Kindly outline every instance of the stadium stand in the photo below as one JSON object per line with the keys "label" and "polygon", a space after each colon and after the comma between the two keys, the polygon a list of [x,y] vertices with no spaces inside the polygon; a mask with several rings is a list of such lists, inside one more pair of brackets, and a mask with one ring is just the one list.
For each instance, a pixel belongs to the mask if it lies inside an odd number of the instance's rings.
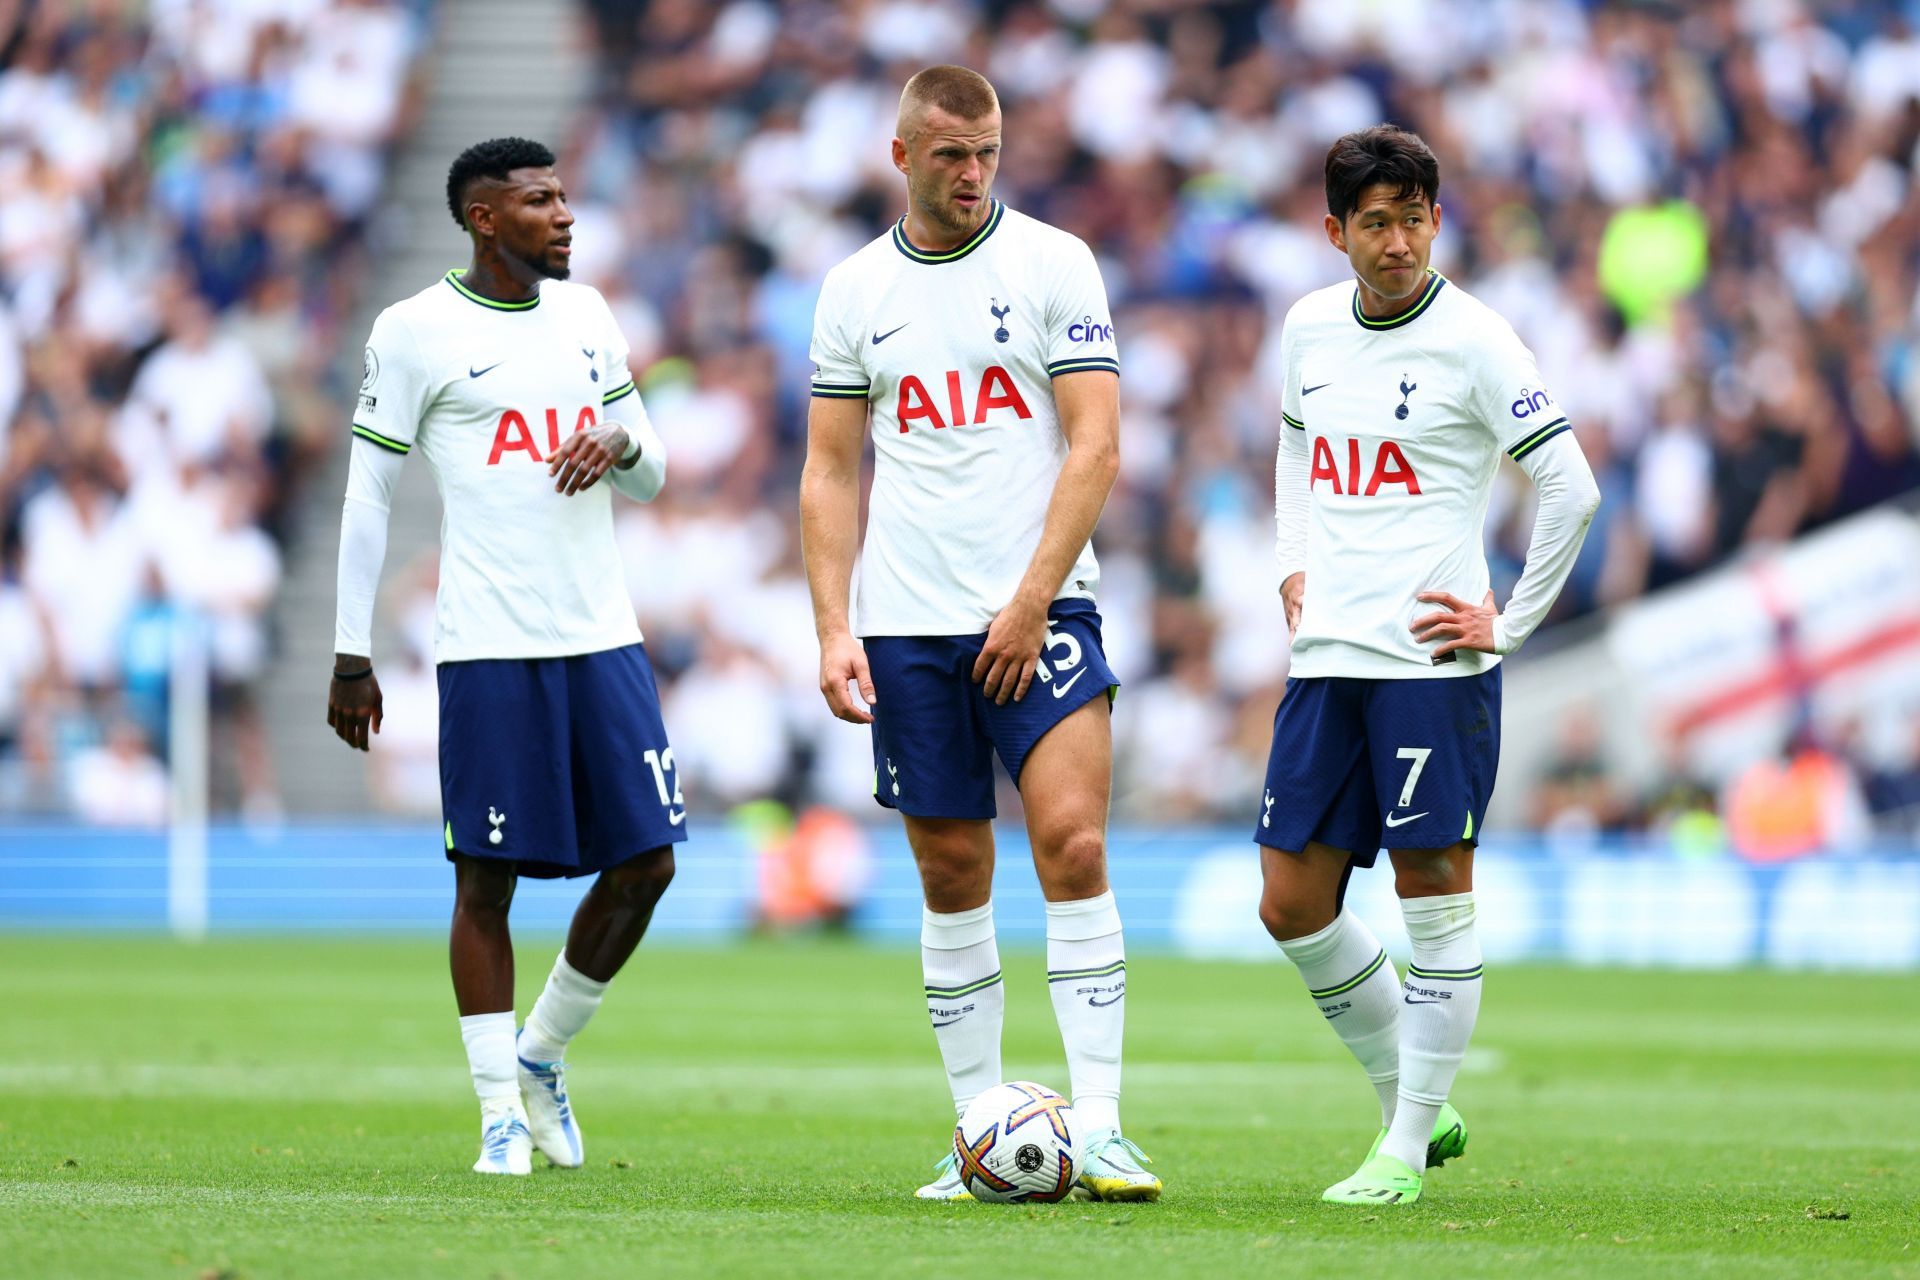
{"label": "stadium stand", "polygon": [[[868,744],[821,713],[794,519],[813,303],[821,273],[897,215],[900,179],[886,159],[897,86],[925,62],[963,60],[995,79],[1008,110],[1000,195],[1093,244],[1115,303],[1123,361],[1124,474],[1099,533],[1107,633],[1124,692],[1115,804],[1134,821],[1239,820],[1256,782],[1287,657],[1269,560],[1278,323],[1292,301],[1346,270],[1317,233],[1324,145],[1341,131],[1387,117],[1424,132],[1444,159],[1439,266],[1514,320],[1579,431],[1607,499],[1560,611],[1515,668],[1596,634],[1584,620],[1920,489],[1920,45],[1913,4],[1502,5],[1426,0],[1402,5],[906,0],[841,5],[763,0],[589,0],[592,62],[579,111],[555,142],[577,210],[575,276],[603,289],[626,327],[645,400],[674,457],[666,497],[620,518],[628,569],[696,809],[770,796],[871,813]],[[0,493],[7,531],[0,646],[0,746],[7,808],[72,806],[77,765],[152,774],[155,633],[168,611],[192,606],[219,619],[219,716],[227,743],[262,740],[249,708],[275,645],[271,610],[294,510],[303,513],[294,574],[330,584],[333,493],[291,496],[337,471],[349,388],[330,380],[353,306],[404,295],[419,281],[358,273],[384,156],[407,115],[407,71],[425,19],[405,6],[291,0],[247,39],[211,5],[160,4],[146,27],[41,15],[0,50],[0,280],[0,413],[9,424]],[[433,698],[425,656],[431,509],[390,553],[382,670],[390,712],[370,770],[381,807],[432,813]],[[1610,757],[1570,729],[1547,789],[1515,810],[1542,823],[1634,828],[1664,822],[1680,788],[1607,779]],[[1912,831],[1920,741],[1871,723],[1832,747],[1885,831]],[[337,793],[287,776],[286,754],[327,750],[313,720],[276,715],[275,752],[229,749],[222,801],[340,809]],[[1498,490],[1488,532],[1499,592],[1518,576],[1531,492],[1516,472]],[[314,594],[284,619],[326,642],[331,606]],[[82,554],[99,572],[53,574]],[[352,99],[350,118],[312,106]],[[444,266],[462,251],[449,221]]]}
{"label": "stadium stand", "polygon": [[338,448],[342,394],[331,360],[365,274],[367,229],[378,208],[388,148],[407,125],[413,64],[424,29],[418,7],[364,0],[267,3],[156,3],[140,18],[127,5],[24,4],[0,17],[0,406],[0,806],[12,812],[64,811],[98,822],[150,823],[164,818],[168,656],[172,631],[189,614],[204,625],[210,654],[220,806],[269,815],[281,807],[276,767],[258,709],[293,510],[320,461]]}

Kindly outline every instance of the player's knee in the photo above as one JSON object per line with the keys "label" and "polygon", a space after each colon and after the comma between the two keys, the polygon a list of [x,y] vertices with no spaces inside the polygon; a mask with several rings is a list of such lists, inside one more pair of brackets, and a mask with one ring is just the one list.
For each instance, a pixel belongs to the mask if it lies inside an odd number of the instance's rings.
{"label": "player's knee", "polygon": [[671,846],[639,856],[602,874],[601,881],[612,891],[632,905],[649,908],[663,896],[674,877],[676,866]]}
{"label": "player's knee", "polygon": [[915,840],[914,851],[927,902],[936,910],[965,909],[949,905],[955,903],[973,904],[973,900],[991,889],[991,860],[984,857],[973,833],[959,829],[924,832]]}
{"label": "player's knee", "polygon": [[954,851],[947,855],[922,856],[919,867],[925,898],[936,910],[943,909],[942,905],[979,897],[981,885],[990,885],[990,875],[969,853]]}
{"label": "player's knee", "polygon": [[504,918],[508,914],[516,883],[516,877],[510,865],[493,863],[478,859],[463,858],[456,861],[456,905],[458,910],[471,917]]}
{"label": "player's knee", "polygon": [[1283,899],[1271,894],[1263,894],[1259,906],[1259,919],[1270,935],[1277,941],[1288,941],[1318,932],[1330,925],[1336,912],[1329,910],[1324,904],[1296,899]]}
{"label": "player's knee", "polygon": [[1394,857],[1396,894],[1403,899],[1467,892],[1470,883],[1469,863],[1466,857],[1456,856],[1454,850],[1420,851],[1418,856],[1402,852]]}
{"label": "player's knee", "polygon": [[1044,840],[1036,847],[1036,856],[1043,878],[1056,895],[1063,893],[1068,900],[1094,896],[1104,891],[1106,875],[1106,851],[1104,834],[1098,829],[1079,828],[1056,839]]}

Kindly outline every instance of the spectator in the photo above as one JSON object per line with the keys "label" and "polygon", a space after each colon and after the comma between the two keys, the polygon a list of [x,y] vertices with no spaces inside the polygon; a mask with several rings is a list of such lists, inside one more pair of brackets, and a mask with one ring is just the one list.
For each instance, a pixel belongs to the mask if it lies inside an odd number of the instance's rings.
{"label": "spectator", "polygon": [[104,745],[81,750],[72,760],[70,784],[75,815],[85,822],[110,826],[159,826],[165,823],[169,808],[168,771],[150,749],[144,733],[134,720],[122,718],[111,722]]}
{"label": "spectator", "polygon": [[[187,614],[202,614],[210,629],[215,682],[216,797],[263,812],[277,807],[270,757],[251,691],[270,657],[268,620],[279,586],[287,498],[320,451],[319,430],[335,443],[341,391],[327,382],[345,291],[361,258],[357,228],[378,194],[388,146],[405,120],[408,64],[418,39],[412,7],[388,0],[201,1],[147,6],[35,4],[0,7],[0,531],[18,529],[19,584],[0,587],[0,778],[67,778],[79,810],[118,820],[158,821],[166,796],[147,742],[164,741],[171,638]],[[22,602],[44,621],[48,644],[36,651],[22,638]]]}
{"label": "spectator", "polygon": [[[1393,21],[1339,0],[1280,5],[989,4],[976,0],[856,6],[598,2],[604,89],[583,114],[569,179],[615,249],[593,263],[610,296],[633,300],[634,369],[675,449],[676,478],[660,508],[620,516],[631,587],[668,682],[708,688],[721,657],[688,621],[703,610],[737,644],[806,647],[804,629],[753,624],[773,565],[792,560],[791,494],[803,450],[800,352],[823,268],[884,229],[901,200],[885,148],[898,86],[920,62],[950,58],[985,68],[999,86],[1012,140],[996,189],[1007,201],[1082,235],[1100,258],[1122,340],[1123,472],[1099,532],[1103,612],[1129,687],[1120,704],[1116,803],[1130,815],[1241,820],[1267,744],[1250,726],[1270,717],[1287,650],[1269,570],[1278,322],[1298,296],[1346,276],[1321,234],[1320,159],[1336,134],[1389,117],[1428,134],[1444,158],[1442,266],[1513,319],[1587,448],[1608,500],[1553,622],[1662,586],[1920,484],[1913,406],[1920,405],[1920,230],[1913,179],[1920,82],[1902,60],[1916,37],[1867,3],[1750,5],[1724,23],[1651,6],[1422,4]],[[818,722],[808,653],[768,653],[803,742],[772,789],[864,807],[864,738]],[[1595,758],[1570,756],[1543,803],[1554,820],[1617,827],[1630,815]],[[1532,524],[1527,486],[1502,483],[1488,525],[1497,582],[1510,589]]]}

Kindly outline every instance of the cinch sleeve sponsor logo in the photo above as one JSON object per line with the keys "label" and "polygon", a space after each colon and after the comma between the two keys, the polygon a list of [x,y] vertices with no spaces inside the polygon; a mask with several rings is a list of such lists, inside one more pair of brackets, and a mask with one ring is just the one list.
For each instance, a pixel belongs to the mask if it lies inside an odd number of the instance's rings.
{"label": "cinch sleeve sponsor logo", "polygon": [[1554,402],[1549,393],[1543,389],[1537,390],[1523,387],[1518,398],[1510,406],[1511,415],[1517,419],[1525,419],[1541,409],[1553,406]]}
{"label": "cinch sleeve sponsor logo", "polygon": [[1090,314],[1068,327],[1067,334],[1069,341],[1076,343],[1083,343],[1096,341],[1112,343],[1115,339],[1115,328],[1110,324],[1103,324],[1095,322]]}

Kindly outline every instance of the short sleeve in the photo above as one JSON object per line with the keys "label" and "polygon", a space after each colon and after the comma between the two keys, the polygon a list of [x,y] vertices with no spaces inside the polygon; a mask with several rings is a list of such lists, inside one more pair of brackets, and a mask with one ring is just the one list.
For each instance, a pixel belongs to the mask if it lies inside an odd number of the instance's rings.
{"label": "short sleeve", "polygon": [[811,392],[814,398],[866,400],[870,392],[870,378],[861,358],[861,350],[857,337],[852,336],[852,317],[847,291],[841,282],[842,276],[837,272],[829,274],[823,285],[816,309],[810,356],[815,366]]}
{"label": "short sleeve", "polygon": [[431,378],[415,338],[403,320],[390,308],[377,317],[365,350],[363,377],[353,418],[352,434],[382,448],[402,455],[409,452],[417,436],[418,427],[431,399]]}
{"label": "short sleeve", "polygon": [[1569,422],[1544,384],[1533,354],[1504,321],[1483,341],[1481,366],[1477,383],[1482,418],[1490,425],[1501,448],[1516,462],[1553,437],[1571,430]]}
{"label": "short sleeve", "polygon": [[611,308],[602,297],[600,301],[604,317],[604,331],[598,356],[599,380],[604,389],[601,400],[602,410],[610,410],[617,405],[621,421],[638,409],[637,387],[630,368],[630,347]]}
{"label": "short sleeve", "polygon": [[1118,373],[1116,336],[1104,284],[1092,251],[1080,239],[1071,237],[1052,296],[1048,299],[1046,319],[1047,330],[1046,371],[1051,378],[1069,373],[1097,370]]}

